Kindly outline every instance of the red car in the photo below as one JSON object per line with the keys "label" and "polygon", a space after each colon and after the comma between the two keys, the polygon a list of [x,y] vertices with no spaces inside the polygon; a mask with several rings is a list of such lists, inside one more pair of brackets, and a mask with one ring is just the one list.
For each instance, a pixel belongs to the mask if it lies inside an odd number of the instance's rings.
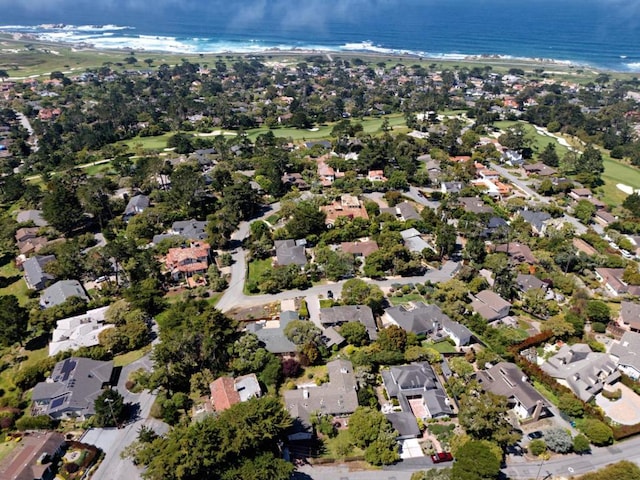
{"label": "red car", "polygon": [[442,452],[431,455],[431,458],[433,463],[437,463],[448,462],[453,461],[453,457],[451,453],[449,452]]}

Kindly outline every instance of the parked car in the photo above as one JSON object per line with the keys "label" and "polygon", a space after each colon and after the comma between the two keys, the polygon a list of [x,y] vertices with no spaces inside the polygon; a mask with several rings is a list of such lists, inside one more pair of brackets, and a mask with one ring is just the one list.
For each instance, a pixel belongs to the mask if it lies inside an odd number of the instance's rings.
{"label": "parked car", "polygon": [[453,461],[453,457],[451,453],[449,452],[438,452],[440,453],[433,454],[431,455],[431,459],[433,463],[437,463],[448,462]]}
{"label": "parked car", "polygon": [[540,431],[532,431],[534,432],[530,432],[527,436],[528,439],[531,440],[539,439],[543,437],[543,433]]}

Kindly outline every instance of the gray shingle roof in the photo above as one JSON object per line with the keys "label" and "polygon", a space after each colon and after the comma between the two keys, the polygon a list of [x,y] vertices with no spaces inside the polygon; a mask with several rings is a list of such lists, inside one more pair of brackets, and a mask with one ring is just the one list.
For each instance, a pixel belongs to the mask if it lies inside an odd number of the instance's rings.
{"label": "gray shingle roof", "polygon": [[113,368],[113,361],[104,362],[86,358],[70,357],[56,364],[54,368],[49,381],[38,383],[33,391],[32,400],[41,412],[54,418],[59,418],[70,412],[83,416],[90,416],[95,413],[94,402],[110,379]]}
{"label": "gray shingle roof", "polygon": [[274,242],[276,253],[277,262],[279,266],[297,265],[302,266],[307,265],[307,259],[305,253],[305,247],[302,242],[291,239],[287,240],[277,240]]}
{"label": "gray shingle roof", "polygon": [[640,333],[632,332],[625,332],[620,341],[614,343],[610,351],[610,354],[618,358],[618,364],[621,366],[627,366],[632,368],[639,372],[640,372]]}
{"label": "gray shingle roof", "polygon": [[191,220],[174,222],[172,226],[172,231],[188,239],[195,240],[205,240],[209,235],[206,233],[207,221],[198,221],[193,219]]}
{"label": "gray shingle roof", "polygon": [[44,271],[45,265],[56,259],[54,255],[40,256],[35,255],[26,260],[22,265],[24,272],[24,279],[30,289],[39,290],[44,288],[46,282],[54,279],[54,276]]}
{"label": "gray shingle roof", "polygon": [[40,300],[40,304],[42,308],[49,308],[63,303],[71,297],[76,296],[88,301],[89,299],[80,283],[76,280],[62,280],[55,283],[49,287],[43,290]]}
{"label": "gray shingle roof", "polygon": [[125,209],[124,214],[126,216],[132,216],[138,213],[142,212],[149,207],[150,203],[149,197],[145,195],[136,195],[131,198],[128,203]]}
{"label": "gray shingle roof", "polygon": [[546,212],[535,211],[527,210],[522,210],[518,212],[522,218],[528,223],[534,227],[536,231],[541,232],[543,231],[545,226],[545,222],[551,219],[551,215]]}
{"label": "gray shingle roof", "polygon": [[324,308],[320,309],[320,322],[324,325],[340,325],[349,322],[357,322],[361,323],[366,327],[370,340],[377,340],[377,329],[376,322],[370,307],[363,305],[349,306],[336,306],[328,308]]}
{"label": "gray shingle roof", "polygon": [[47,221],[42,217],[42,211],[38,210],[25,210],[27,211],[22,211],[18,213],[17,218],[17,223],[23,223],[32,222],[39,227],[43,227],[49,225]]}
{"label": "gray shingle roof", "polygon": [[246,326],[247,331],[254,333],[261,342],[265,344],[265,349],[270,352],[276,354],[281,354],[295,352],[297,349],[296,345],[289,340],[284,334],[284,330],[290,322],[299,318],[297,312],[286,311],[281,313],[280,321],[277,327],[265,328],[265,322],[256,322],[250,323]]}

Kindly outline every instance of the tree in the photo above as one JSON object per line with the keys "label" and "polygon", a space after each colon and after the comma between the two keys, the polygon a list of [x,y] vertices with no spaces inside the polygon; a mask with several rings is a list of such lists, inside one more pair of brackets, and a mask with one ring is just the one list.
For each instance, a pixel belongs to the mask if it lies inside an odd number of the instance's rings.
{"label": "tree", "polygon": [[631,212],[634,217],[640,217],[640,197],[637,193],[633,193],[625,198],[622,204],[622,206]]}
{"label": "tree", "polygon": [[596,211],[596,208],[594,204],[587,200],[580,200],[577,204],[574,209],[574,216],[584,224],[588,226],[591,222],[591,220]]}
{"label": "tree", "polygon": [[613,441],[613,433],[610,427],[602,421],[596,419],[588,418],[583,421],[583,422],[580,428],[582,432],[589,440],[593,444],[597,446],[610,445]]}
{"label": "tree", "polygon": [[575,397],[572,393],[567,392],[560,395],[558,399],[558,407],[561,411],[570,416],[579,418],[583,416],[584,412],[584,405],[582,401]]}
{"label": "tree", "polygon": [[437,228],[436,235],[436,245],[441,258],[445,256],[449,256],[455,251],[456,245],[456,241],[457,237],[455,228],[451,225],[444,223]]}
{"label": "tree", "polygon": [[640,480],[640,467],[633,462],[624,460],[614,464],[609,465],[597,471],[585,474],[580,477],[580,480],[608,480],[612,479],[619,480]]}
{"label": "tree", "polygon": [[547,446],[551,451],[559,453],[567,453],[571,451],[573,447],[573,439],[567,430],[560,428],[554,428],[545,431],[544,436]]}
{"label": "tree", "polygon": [[380,288],[376,285],[368,283],[361,279],[354,278],[346,281],[343,286],[341,293],[342,302],[347,305],[366,305],[370,307],[374,313],[381,313],[384,303],[384,294]]}
{"label": "tree", "polygon": [[556,151],[555,143],[551,142],[546,145],[544,149],[540,154],[539,158],[542,163],[548,166],[555,168],[559,166],[559,157]]}
{"label": "tree", "polygon": [[591,448],[590,443],[586,436],[582,434],[578,434],[573,440],[573,451],[579,454],[588,453]]}
{"label": "tree", "polygon": [[511,150],[521,151],[530,147],[532,140],[522,124],[517,124],[509,128],[498,138],[501,145]]}
{"label": "tree", "polygon": [[355,321],[351,321],[353,322],[348,322],[341,325],[339,330],[342,337],[350,344],[356,346],[363,346],[368,344],[370,340],[366,327],[362,323]]}
{"label": "tree", "polygon": [[379,410],[369,407],[364,407],[358,406],[349,421],[349,431],[354,444],[355,445],[365,450],[365,459],[369,462],[375,465],[383,465],[393,463],[399,459],[397,448],[397,443],[395,440],[397,434],[391,424]]}
{"label": "tree", "polygon": [[554,336],[558,338],[562,338],[571,335],[575,332],[574,326],[570,323],[566,321],[564,315],[558,314],[548,319],[544,324],[544,328],[553,332]]}
{"label": "tree", "polygon": [[470,394],[463,394],[460,399],[460,405],[459,420],[460,424],[471,437],[478,440],[488,440],[493,441],[502,446],[510,445],[518,440],[518,436],[514,434],[513,428],[509,422],[508,417],[509,408],[507,398],[502,396],[496,395],[490,392],[479,392]]}
{"label": "tree", "polygon": [[306,320],[294,320],[287,325],[284,330],[284,333],[287,338],[299,347],[311,343],[317,345],[323,344],[322,333],[318,327],[313,322]]}
{"label": "tree", "polygon": [[28,311],[19,305],[18,299],[13,295],[0,296],[0,331],[2,331],[2,335],[0,335],[0,346],[6,347],[18,342],[22,342],[25,338],[28,326]]}
{"label": "tree", "polygon": [[605,303],[599,300],[590,300],[587,304],[586,314],[588,319],[592,322],[609,323],[611,316],[611,312],[609,306]]}
{"label": "tree", "polygon": [[425,470],[427,471],[414,472],[411,477],[411,480],[452,480],[452,472],[451,468],[434,469]]}
{"label": "tree", "polygon": [[475,440],[470,440],[459,448],[452,470],[451,478],[465,480],[489,480],[498,478],[500,471],[501,458],[496,458],[495,454],[482,442]]}
{"label": "tree", "polygon": [[544,439],[533,439],[527,447],[528,450],[532,455],[539,456],[547,451],[547,445]]}
{"label": "tree", "polygon": [[42,202],[42,216],[55,228],[64,234],[68,234],[79,226],[83,219],[84,212],[77,195],[75,187],[72,184],[65,182],[58,177],[54,177],[51,181],[48,187],[48,191],[45,195]]}
{"label": "tree", "polygon": [[389,351],[404,352],[407,345],[407,331],[396,325],[391,325],[379,331],[378,338],[376,342],[382,350]]}
{"label": "tree", "polygon": [[305,201],[297,203],[292,213],[291,219],[287,222],[286,229],[290,237],[295,239],[304,238],[310,235],[314,234],[318,235],[325,231],[325,226],[326,214],[320,210],[315,204]]}
{"label": "tree", "polygon": [[124,399],[122,395],[117,390],[111,389],[107,389],[97,397],[94,403],[95,415],[93,418],[94,424],[99,427],[111,427],[118,426],[123,419],[123,415],[125,410]]}

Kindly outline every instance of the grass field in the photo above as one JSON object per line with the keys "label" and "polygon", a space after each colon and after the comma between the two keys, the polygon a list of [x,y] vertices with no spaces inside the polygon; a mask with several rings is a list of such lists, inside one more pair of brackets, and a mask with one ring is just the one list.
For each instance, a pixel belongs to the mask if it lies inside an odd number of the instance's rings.
{"label": "grass field", "polygon": [[248,264],[248,268],[247,281],[245,285],[245,294],[250,294],[246,288],[246,284],[252,283],[259,284],[263,273],[268,271],[272,269],[272,260],[269,258],[262,260],[256,260],[252,261]]}
{"label": "grass field", "polygon": [[0,462],[10,454],[20,443],[13,440],[9,441],[0,443]]}
{"label": "grass field", "polygon": [[444,341],[435,343],[428,341],[424,341],[421,345],[425,347],[432,348],[442,354],[450,354],[457,353],[456,348],[447,341]]}
{"label": "grass field", "polygon": [[139,359],[151,351],[151,345],[148,345],[140,349],[136,350],[120,355],[115,356],[113,360],[115,367],[123,367],[130,364]]}
{"label": "grass field", "polygon": [[[0,268],[0,276],[7,280],[2,282],[2,288],[0,288],[0,295],[15,295],[18,299],[20,304],[23,305],[29,300],[29,291],[20,271],[15,266],[12,261],[10,262]],[[6,286],[4,282],[10,282]]]}
{"label": "grass field", "polygon": [[494,127],[505,130],[517,124],[522,125],[524,129],[532,140],[532,149],[538,154],[542,152],[547,145],[551,143],[555,144],[557,155],[561,158],[568,152],[568,148],[561,144],[555,139],[538,132],[532,125],[524,122],[512,121],[499,121],[494,123]]}
{"label": "grass field", "polygon": [[404,305],[410,302],[426,302],[424,297],[418,293],[409,293],[399,297],[394,296],[388,297],[388,300],[393,306]]}

